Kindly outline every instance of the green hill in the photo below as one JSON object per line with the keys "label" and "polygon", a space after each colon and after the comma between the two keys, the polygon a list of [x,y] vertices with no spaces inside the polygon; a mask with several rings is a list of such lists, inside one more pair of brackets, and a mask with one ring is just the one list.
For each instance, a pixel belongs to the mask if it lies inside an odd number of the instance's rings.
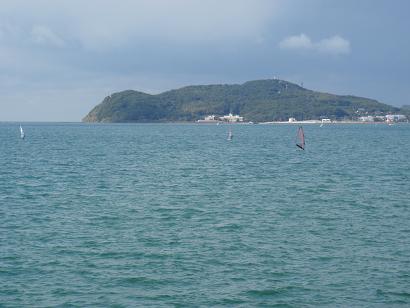
{"label": "green hill", "polygon": [[403,105],[401,108],[401,113],[407,116],[408,119],[410,119],[410,105]]}
{"label": "green hill", "polygon": [[179,121],[194,121],[210,114],[223,115],[231,112],[243,116],[245,120],[257,122],[279,120],[286,120],[290,117],[294,117],[298,120],[316,119],[323,117],[334,119],[352,118],[366,114],[374,114],[397,113],[400,109],[370,99],[352,96],[343,96],[317,92],[303,88],[293,83],[281,80],[275,79],[271,80],[264,80],[250,81],[243,84],[223,85],[207,85],[189,86],[155,95],[129,90],[115,93],[107,97],[98,105],[92,109],[82,121],[89,122],[156,122]]}

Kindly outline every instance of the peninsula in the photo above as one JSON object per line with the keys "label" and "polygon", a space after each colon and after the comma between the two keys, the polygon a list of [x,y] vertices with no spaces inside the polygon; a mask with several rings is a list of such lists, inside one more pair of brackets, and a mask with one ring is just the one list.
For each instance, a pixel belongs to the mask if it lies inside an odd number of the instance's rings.
{"label": "peninsula", "polygon": [[222,115],[230,113],[239,114],[247,121],[259,122],[280,121],[286,121],[290,118],[295,118],[299,120],[306,120],[326,118],[334,120],[352,120],[364,115],[379,115],[399,112],[400,108],[381,103],[375,100],[361,97],[338,95],[313,91],[287,81],[276,79],[250,81],[240,84],[196,85],[168,91],[156,95],[130,90],[115,93],[107,97],[84,117],[83,122],[113,122],[117,123],[142,122],[162,122],[195,121],[211,114]]}

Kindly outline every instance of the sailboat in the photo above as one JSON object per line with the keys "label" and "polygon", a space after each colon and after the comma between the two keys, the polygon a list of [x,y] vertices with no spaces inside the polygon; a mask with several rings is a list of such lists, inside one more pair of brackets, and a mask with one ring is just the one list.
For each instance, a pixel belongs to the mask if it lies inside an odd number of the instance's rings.
{"label": "sailboat", "polygon": [[230,141],[233,139],[233,136],[231,128],[230,130],[229,128],[227,140]]}
{"label": "sailboat", "polygon": [[25,138],[25,134],[23,129],[21,125],[20,126],[20,135],[21,139],[24,139]]}
{"label": "sailboat", "polygon": [[302,127],[301,125],[298,129],[297,133],[297,137],[296,146],[303,150],[305,150],[305,139],[304,132]]}

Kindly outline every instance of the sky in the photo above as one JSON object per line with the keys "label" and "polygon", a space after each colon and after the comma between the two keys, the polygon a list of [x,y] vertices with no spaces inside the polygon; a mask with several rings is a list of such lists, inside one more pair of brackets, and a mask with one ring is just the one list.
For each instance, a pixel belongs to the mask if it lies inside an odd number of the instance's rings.
{"label": "sky", "polygon": [[192,84],[216,84],[241,83],[251,80],[277,78],[301,84],[310,89],[332,93],[367,97],[396,106],[410,104],[410,17],[410,1],[405,0],[205,0],[33,0],[0,0],[0,121],[79,121],[106,96],[118,91],[131,89],[154,94]]}

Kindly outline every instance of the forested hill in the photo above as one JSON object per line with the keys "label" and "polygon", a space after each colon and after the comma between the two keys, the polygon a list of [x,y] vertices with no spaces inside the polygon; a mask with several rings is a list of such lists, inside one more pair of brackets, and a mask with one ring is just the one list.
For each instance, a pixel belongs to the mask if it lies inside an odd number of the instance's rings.
{"label": "forested hill", "polygon": [[400,109],[367,98],[336,95],[309,90],[290,82],[275,79],[250,81],[243,84],[203,85],[189,86],[155,95],[148,94],[141,92],[130,90],[115,93],[107,97],[98,105],[92,109],[82,121],[89,122],[157,122],[180,121],[194,121],[210,114],[224,115],[230,112],[243,116],[245,120],[257,122],[279,120],[286,120],[290,117],[294,117],[299,120],[317,119],[323,117],[334,119],[339,119],[356,117],[360,114],[374,114],[397,113]]}

